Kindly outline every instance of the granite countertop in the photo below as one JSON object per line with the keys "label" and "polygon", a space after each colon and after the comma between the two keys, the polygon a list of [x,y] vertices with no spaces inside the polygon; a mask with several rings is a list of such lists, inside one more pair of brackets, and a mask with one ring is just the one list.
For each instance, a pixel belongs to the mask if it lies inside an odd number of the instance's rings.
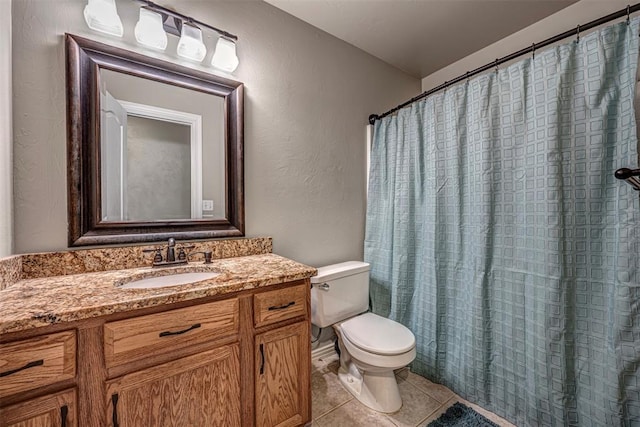
{"label": "granite countertop", "polygon": [[[220,259],[216,259],[210,264],[191,262],[187,266],[159,268],[143,267],[19,280],[0,291],[0,335],[65,322],[69,322],[138,309],[257,288],[311,277],[316,273],[316,269],[271,253]],[[192,271],[204,272],[211,271],[222,273],[214,278],[190,284],[152,289],[123,289],[117,286],[130,281],[153,276]]]}

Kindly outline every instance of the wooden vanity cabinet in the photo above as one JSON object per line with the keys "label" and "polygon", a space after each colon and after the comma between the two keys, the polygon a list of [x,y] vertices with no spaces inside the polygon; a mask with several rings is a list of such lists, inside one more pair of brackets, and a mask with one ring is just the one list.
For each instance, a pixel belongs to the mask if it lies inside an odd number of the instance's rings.
{"label": "wooden vanity cabinet", "polygon": [[301,426],[311,422],[310,355],[310,285],[308,279],[168,306],[158,306],[131,313],[122,313],[76,322],[67,326],[60,324],[44,329],[45,333],[26,331],[16,335],[16,340],[0,344],[0,372],[9,371],[0,381],[0,427],[143,427],[240,426],[244,427]]}
{"label": "wooden vanity cabinet", "polygon": [[210,342],[210,349],[163,363],[128,370],[125,374],[107,379],[105,390],[106,425],[110,427],[218,426],[225,427],[242,426],[279,427],[304,425],[311,421],[310,400],[310,356],[309,281],[299,281],[272,289],[251,291],[212,302],[105,323],[103,332],[106,369],[122,369],[122,365],[138,366],[151,354],[166,353]]}

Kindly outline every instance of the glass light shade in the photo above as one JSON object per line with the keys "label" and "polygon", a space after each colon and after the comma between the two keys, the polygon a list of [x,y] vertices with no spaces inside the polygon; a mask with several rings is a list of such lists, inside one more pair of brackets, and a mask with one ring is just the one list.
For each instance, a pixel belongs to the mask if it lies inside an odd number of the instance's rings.
{"label": "glass light shade", "polygon": [[165,50],[167,46],[167,36],[163,28],[163,23],[162,16],[158,13],[143,7],[140,10],[139,20],[136,25],[134,31],[135,37],[138,43],[148,47],[161,50]]}
{"label": "glass light shade", "polygon": [[236,46],[233,41],[220,36],[217,42],[216,48],[211,62],[212,66],[227,72],[232,72],[237,68],[239,61],[236,52]]}
{"label": "glass light shade", "polygon": [[182,24],[181,36],[177,48],[177,54],[182,57],[199,62],[203,60],[206,54],[206,48],[203,42],[202,36],[202,32],[199,28],[187,23]]}
{"label": "glass light shade", "polygon": [[88,0],[88,2],[84,9],[84,17],[87,24],[92,30],[120,37],[123,37],[123,24],[117,12],[115,0]]}

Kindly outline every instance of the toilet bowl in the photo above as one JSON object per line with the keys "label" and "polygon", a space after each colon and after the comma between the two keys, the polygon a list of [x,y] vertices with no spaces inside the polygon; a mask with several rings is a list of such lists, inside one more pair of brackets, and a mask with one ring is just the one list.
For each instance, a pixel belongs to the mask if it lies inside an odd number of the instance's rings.
{"label": "toilet bowl", "polygon": [[319,327],[333,326],[337,336],[340,350],[340,365],[338,376],[344,387],[362,403],[374,410],[387,413],[395,412],[401,408],[402,402],[395,377],[394,370],[401,368],[412,362],[415,357],[415,337],[409,329],[399,323],[367,311],[369,294],[369,264],[360,262],[352,261],[319,268],[317,275],[311,278],[312,284],[311,298],[312,314],[312,323]]}
{"label": "toilet bowl", "polygon": [[402,403],[394,371],[407,365],[415,359],[415,339],[411,331],[399,323],[371,313],[364,313],[334,326],[338,336],[341,353],[340,367],[338,375],[340,381],[360,402],[377,411],[388,413],[395,412],[401,408]]}

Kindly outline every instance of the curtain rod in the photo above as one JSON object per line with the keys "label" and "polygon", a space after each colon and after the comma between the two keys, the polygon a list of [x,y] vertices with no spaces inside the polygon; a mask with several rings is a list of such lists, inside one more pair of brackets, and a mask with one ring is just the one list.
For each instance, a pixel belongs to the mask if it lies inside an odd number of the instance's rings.
{"label": "curtain rod", "polygon": [[640,3],[634,5],[600,18],[583,25],[578,25],[577,28],[570,30],[545,40],[501,58],[499,58],[492,62],[468,72],[427,91],[423,92],[415,97],[380,115],[372,114],[369,117],[369,122],[372,126],[376,121],[383,118],[411,104],[445,88],[495,67],[529,53],[535,53],[535,50],[542,48],[572,36],[576,35],[579,41],[580,31],[587,31],[594,28],[614,20],[627,16],[628,21],[630,18],[630,14],[640,10]]}

